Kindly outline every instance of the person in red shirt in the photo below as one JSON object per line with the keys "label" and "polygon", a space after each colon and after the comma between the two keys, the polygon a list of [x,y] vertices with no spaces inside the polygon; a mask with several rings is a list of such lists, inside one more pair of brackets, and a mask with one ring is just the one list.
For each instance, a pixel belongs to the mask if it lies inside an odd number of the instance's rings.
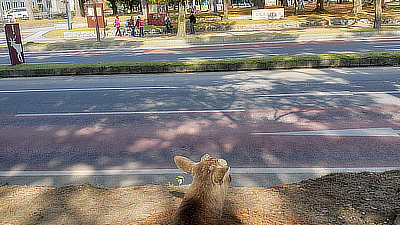
{"label": "person in red shirt", "polygon": [[119,18],[117,15],[116,18],[114,22],[114,26],[116,27],[116,30],[117,28],[115,36],[122,36],[120,29],[120,25]]}
{"label": "person in red shirt", "polygon": [[136,22],[136,27],[140,28],[139,29],[139,36],[144,37],[144,26],[145,20],[142,20],[139,15],[138,18]]}

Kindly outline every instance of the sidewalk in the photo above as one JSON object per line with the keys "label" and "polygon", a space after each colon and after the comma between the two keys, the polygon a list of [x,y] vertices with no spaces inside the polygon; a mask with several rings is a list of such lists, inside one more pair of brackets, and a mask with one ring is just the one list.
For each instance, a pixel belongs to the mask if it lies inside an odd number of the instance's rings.
{"label": "sidewalk", "polygon": [[[274,42],[289,41],[308,41],[329,40],[370,38],[379,37],[400,37],[400,30],[386,31],[374,31],[362,32],[352,31],[356,28],[365,27],[371,27],[369,26],[352,25],[354,26],[309,27],[299,28],[278,28],[258,30],[215,31],[205,32],[197,32],[196,35],[189,35],[184,39],[178,39],[175,35],[155,34],[144,37],[132,37],[128,36],[118,37],[112,36],[102,37],[100,42],[97,42],[95,37],[87,37],[65,38],[64,37],[50,38],[44,37],[46,31],[50,31],[50,28],[45,28],[26,30],[22,30],[23,39],[25,52],[55,51],[70,50],[101,49],[130,48],[143,48],[147,49],[162,48],[171,48],[186,47],[204,45],[247,43]],[[0,52],[7,52],[4,40],[0,48]]]}

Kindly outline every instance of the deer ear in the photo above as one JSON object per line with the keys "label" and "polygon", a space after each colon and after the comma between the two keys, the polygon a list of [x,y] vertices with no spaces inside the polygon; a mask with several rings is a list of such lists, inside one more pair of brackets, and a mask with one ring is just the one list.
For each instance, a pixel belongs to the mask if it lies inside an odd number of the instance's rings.
{"label": "deer ear", "polygon": [[205,155],[201,157],[201,161],[199,162],[201,162],[211,159],[210,155],[209,154],[205,154]]}
{"label": "deer ear", "polygon": [[188,158],[181,156],[175,156],[174,159],[174,161],[178,168],[182,171],[186,173],[192,174],[192,169],[195,164],[195,162],[194,162]]}
{"label": "deer ear", "polygon": [[222,182],[224,178],[226,173],[228,172],[229,168],[229,166],[221,166],[223,167],[218,167],[216,168],[213,176],[214,176],[213,179],[215,183],[220,183],[221,185],[221,181]]}

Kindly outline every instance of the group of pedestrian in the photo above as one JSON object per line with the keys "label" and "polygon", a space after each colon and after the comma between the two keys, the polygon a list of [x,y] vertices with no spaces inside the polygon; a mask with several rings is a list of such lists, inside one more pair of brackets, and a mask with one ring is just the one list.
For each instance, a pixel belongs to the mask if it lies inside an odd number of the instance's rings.
{"label": "group of pedestrian", "polygon": [[[130,16],[132,17],[127,21],[126,27],[129,27],[131,30],[131,36],[135,36],[135,28],[138,28],[139,30],[139,37],[144,37],[144,26],[145,20],[141,19],[139,15],[136,21],[134,20],[134,16]],[[119,20],[119,16],[116,16],[116,18],[114,22],[114,27],[116,27],[116,32],[115,36],[122,36],[122,34],[120,28],[121,24]]]}
{"label": "group of pedestrian", "polygon": [[[139,28],[139,37],[144,37],[144,26],[145,20],[142,20],[139,15],[136,21],[134,20],[134,16],[130,16],[132,17],[127,21],[125,26],[130,28],[131,30],[131,36],[135,36],[135,28]],[[190,17],[189,16],[190,28],[190,34],[195,34],[195,30],[194,25],[196,22],[196,18],[194,14],[194,11],[192,11]],[[116,27],[116,31],[115,36],[122,36],[122,34],[120,28],[121,24],[119,20],[119,16],[116,16],[114,23],[114,27]],[[164,19],[165,24],[167,33],[171,33],[172,29],[171,20],[168,14],[167,14]]]}

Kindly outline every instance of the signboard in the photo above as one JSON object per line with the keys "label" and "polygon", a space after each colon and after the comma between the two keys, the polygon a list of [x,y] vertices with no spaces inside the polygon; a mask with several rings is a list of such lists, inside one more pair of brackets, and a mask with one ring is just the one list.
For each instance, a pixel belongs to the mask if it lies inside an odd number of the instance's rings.
{"label": "signboard", "polygon": [[265,0],[265,6],[276,6],[276,0]]}
{"label": "signboard", "polygon": [[168,9],[167,4],[163,3],[149,3],[147,4],[148,10],[147,16],[148,20],[148,25],[162,26],[166,25],[165,24],[164,17],[165,19],[167,12],[168,14]]}
{"label": "signboard", "polygon": [[[93,4],[87,4],[86,7],[86,12],[87,18],[88,28],[95,28],[96,26],[95,19],[95,15],[94,11]],[[96,9],[98,24],[99,28],[104,28],[105,26],[105,22],[103,10],[103,5],[101,2],[100,4],[96,3]]]}
{"label": "signboard", "polygon": [[18,23],[10,23],[4,25],[5,29],[7,44],[9,52],[11,63],[13,65],[21,64],[25,62],[24,60],[24,56],[22,43],[19,25]]}
{"label": "signboard", "polygon": [[272,8],[270,9],[266,9],[252,10],[252,20],[259,20],[276,19],[283,19],[284,17],[284,8]]}

